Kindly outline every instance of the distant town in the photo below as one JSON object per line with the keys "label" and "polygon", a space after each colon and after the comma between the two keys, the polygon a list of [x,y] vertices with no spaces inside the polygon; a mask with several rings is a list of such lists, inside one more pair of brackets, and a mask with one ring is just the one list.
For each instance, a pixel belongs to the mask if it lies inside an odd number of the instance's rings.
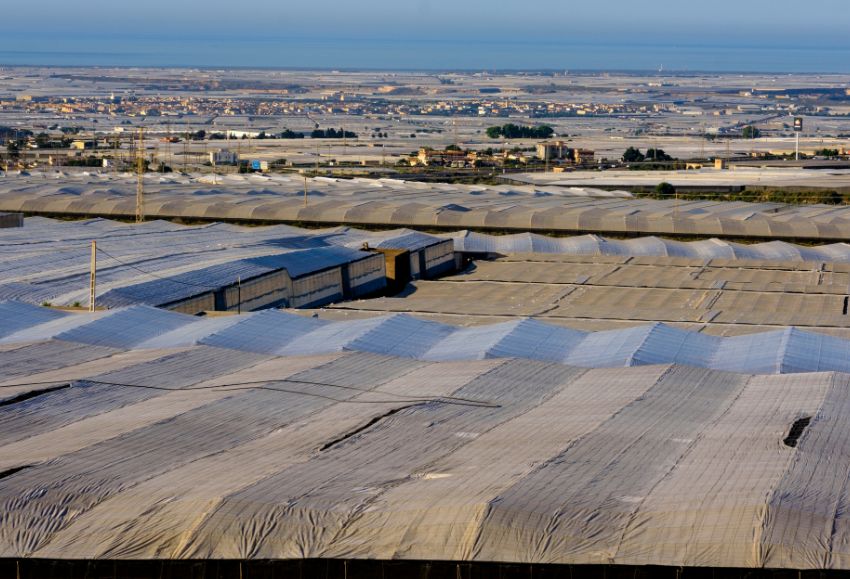
{"label": "distant town", "polygon": [[[410,179],[487,180],[501,172],[700,168],[756,159],[795,162],[846,162],[850,135],[850,77],[838,75],[727,75],[519,73],[446,73],[433,76],[415,73],[270,71],[211,71],[172,69],[66,69],[9,67],[0,69],[0,136],[3,170],[32,170],[71,166],[113,171],[291,171],[339,175],[398,176]],[[806,122],[802,131],[795,131],[795,119]]]}

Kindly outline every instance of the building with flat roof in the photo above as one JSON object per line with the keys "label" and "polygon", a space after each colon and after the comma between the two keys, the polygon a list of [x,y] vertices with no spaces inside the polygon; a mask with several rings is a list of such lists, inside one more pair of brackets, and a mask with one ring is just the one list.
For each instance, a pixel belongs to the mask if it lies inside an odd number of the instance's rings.
{"label": "building with flat roof", "polygon": [[564,161],[580,165],[594,164],[595,158],[595,153],[593,150],[570,147],[563,141],[551,141],[536,144],[536,154],[539,159],[546,161]]}
{"label": "building with flat roof", "polygon": [[237,153],[229,150],[221,150],[217,151],[213,151],[209,152],[209,162],[213,165],[217,166],[226,165],[237,165],[239,161],[239,157]]}

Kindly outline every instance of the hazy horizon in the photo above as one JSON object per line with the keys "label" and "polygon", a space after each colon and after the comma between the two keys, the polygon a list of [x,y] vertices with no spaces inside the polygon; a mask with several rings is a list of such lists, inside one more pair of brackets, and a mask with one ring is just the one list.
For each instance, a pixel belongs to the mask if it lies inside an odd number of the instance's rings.
{"label": "hazy horizon", "polygon": [[718,0],[700,11],[671,0],[657,0],[650,7],[623,0],[611,0],[603,8],[585,3],[574,6],[554,0],[532,0],[519,7],[482,1],[423,0],[401,3],[384,0],[362,0],[358,3],[290,4],[259,0],[236,6],[223,0],[207,0],[202,8],[161,0],[149,0],[141,12],[100,0],[84,0],[78,3],[42,0],[37,10],[20,2],[4,8],[4,19],[16,27],[0,36],[0,65],[165,66],[458,70],[497,69],[657,70],[753,72],[850,72],[850,10],[839,0],[814,0],[798,11],[784,9],[774,1],[750,0],[746,3]]}

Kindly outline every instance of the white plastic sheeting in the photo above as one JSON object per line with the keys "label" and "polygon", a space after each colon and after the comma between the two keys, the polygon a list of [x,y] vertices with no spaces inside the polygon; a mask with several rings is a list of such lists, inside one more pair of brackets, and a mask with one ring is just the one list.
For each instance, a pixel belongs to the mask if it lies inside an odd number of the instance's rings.
{"label": "white plastic sheeting", "polygon": [[99,317],[90,323],[78,326],[55,335],[56,339],[95,345],[102,345],[120,348],[130,348],[193,322],[192,317],[146,306],[131,306],[131,307],[115,311]]}
{"label": "white plastic sheeting", "polygon": [[0,344],[16,344],[53,339],[119,349],[148,349],[185,347],[198,345],[270,355],[317,355],[345,351],[357,351],[434,361],[477,360],[492,358],[518,358],[556,362],[587,368],[674,364],[753,374],[776,374],[827,371],[850,372],[850,340],[794,328],[729,337],[713,336],[656,323],[616,330],[584,332],[529,319],[465,328],[446,325],[401,314],[350,321],[330,321],[273,310],[218,318],[199,318],[140,305],[92,314],[66,314],[47,320],[37,307],[0,301],[0,311],[17,312],[20,319],[17,330],[0,338]]}
{"label": "white plastic sheeting", "polygon": [[[99,245],[97,291],[101,305],[116,307],[135,304],[165,305],[209,293],[247,279],[284,269],[293,277],[310,275],[330,267],[342,267],[367,255],[357,250],[366,242],[372,247],[405,249],[426,253],[426,267],[438,274],[453,263],[450,247],[435,263],[427,262],[427,252],[446,242],[445,238],[403,229],[384,232],[370,232],[347,228],[313,231],[284,226],[248,228],[219,223],[190,227],[159,221],[133,225],[98,219],[66,223],[34,216],[23,229],[0,231],[0,299],[59,305],[88,304],[90,241],[96,239]],[[556,253],[576,255],[649,256],[683,257],[706,260],[715,258],[783,261],[850,262],[850,245],[844,243],[810,247],[793,245],[777,241],[747,246],[713,239],[686,243],[658,238],[615,240],[592,236],[557,238],[528,233],[500,236],[461,232],[451,235],[456,250],[483,253]],[[357,288],[364,293],[380,288],[379,279]]]}
{"label": "white plastic sheeting", "polygon": [[554,361],[561,360],[583,340],[587,338],[586,333],[539,322],[534,320],[526,319],[492,325],[458,329],[424,354],[424,358],[432,360],[468,360],[505,357],[515,357]]}
{"label": "white plastic sheeting", "polygon": [[277,351],[284,355],[324,353],[345,350],[356,350],[405,357],[420,358],[428,349],[454,332],[455,328],[442,324],[420,320],[404,315],[328,324],[302,337],[298,340]]}
{"label": "white plastic sheeting", "polygon": [[146,304],[157,306],[170,304],[225,287],[236,285],[237,280],[246,281],[279,271],[285,270],[292,279],[360,261],[372,254],[344,247],[319,247],[310,249],[296,250],[282,254],[261,256],[224,263],[171,276],[112,289],[99,298],[99,302],[106,307],[118,307],[133,304]]}
{"label": "white plastic sheeting", "polygon": [[839,262],[845,263],[850,262],[850,243],[839,243],[817,246],[798,245],[780,241],[746,244],[731,242],[715,238],[704,240],[685,242],[655,237],[646,237],[619,240],[592,235],[568,237],[553,237],[530,233],[499,235],[491,235],[470,231],[460,231],[449,235],[454,241],[456,251],[487,254],[546,253],[573,255],[604,255],[628,257],[678,257],[698,259],[730,259],[795,262],[806,261]]}
{"label": "white plastic sheeting", "polygon": [[[218,223],[199,226],[182,226],[163,221],[127,224],[101,219],[70,222],[35,217],[26,219],[26,228],[0,231],[0,299],[69,306],[77,302],[87,305],[89,300],[90,244],[93,239],[98,242],[97,294],[101,305],[116,307],[134,304],[162,305],[182,300],[272,272],[286,270],[290,278],[298,278],[359,261],[370,255],[358,250],[364,242],[380,247],[421,250],[447,243],[444,238],[406,230],[397,230],[378,233],[338,228],[320,231],[300,229],[283,225],[250,228]],[[379,289],[381,283],[356,288],[365,292]]]}
{"label": "white plastic sheeting", "polygon": [[[589,370],[529,359],[429,362],[359,352],[311,357],[278,357],[195,346],[81,375],[66,387],[0,407],[0,557],[85,560],[196,559],[375,559],[790,569],[850,569],[845,550],[850,531],[843,504],[849,489],[850,454],[843,451],[850,440],[850,376],[834,373],[758,376],[668,365]],[[0,351],[0,363],[23,385],[30,361],[15,351]],[[796,421],[810,419],[793,446],[783,443]]]}
{"label": "white plastic sheeting", "polygon": [[10,301],[0,301],[0,337],[15,333],[17,331],[54,320],[63,318],[67,315],[66,313],[25,303]]}
{"label": "white plastic sheeting", "polygon": [[312,318],[303,317],[272,310],[268,310],[240,317],[239,322],[219,331],[215,331],[208,336],[196,337],[191,341],[183,344],[200,343],[216,347],[267,353],[273,353],[312,331],[325,326],[328,322]]}
{"label": "white plastic sheeting", "polygon": [[[403,227],[437,227],[447,230],[485,228],[496,231],[591,232],[603,234],[686,235],[772,239],[844,240],[850,221],[850,210],[846,206],[816,205],[797,206],[775,203],[760,203],[635,199],[627,193],[561,187],[461,185],[396,181],[385,179],[313,179],[308,185],[308,204],[304,204],[304,180],[294,176],[264,176],[261,181],[236,177],[213,186],[190,177],[176,176],[146,184],[146,214],[163,218],[190,218],[268,222],[291,222]],[[131,216],[135,213],[135,180],[126,176],[62,174],[34,180],[24,177],[7,178],[0,182],[0,210],[72,215]]]}

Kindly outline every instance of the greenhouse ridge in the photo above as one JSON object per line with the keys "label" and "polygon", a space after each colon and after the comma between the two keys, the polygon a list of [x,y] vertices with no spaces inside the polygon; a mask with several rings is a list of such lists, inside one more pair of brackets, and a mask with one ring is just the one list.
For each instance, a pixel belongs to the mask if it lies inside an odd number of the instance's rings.
{"label": "greenhouse ridge", "polygon": [[829,371],[850,373],[850,340],[791,328],[771,332],[722,337],[678,329],[658,323],[617,330],[585,332],[528,319],[468,328],[451,326],[404,315],[393,315],[353,321],[329,321],[272,310],[239,316],[203,319],[138,305],[92,314],[71,314],[15,302],[0,302],[0,345],[51,340],[120,349],[146,349],[177,348],[200,345],[278,356],[312,356],[347,351],[358,351],[430,361],[453,361],[512,358],[557,362],[573,366],[595,368],[666,364],[675,364],[749,374],[778,374]]}

